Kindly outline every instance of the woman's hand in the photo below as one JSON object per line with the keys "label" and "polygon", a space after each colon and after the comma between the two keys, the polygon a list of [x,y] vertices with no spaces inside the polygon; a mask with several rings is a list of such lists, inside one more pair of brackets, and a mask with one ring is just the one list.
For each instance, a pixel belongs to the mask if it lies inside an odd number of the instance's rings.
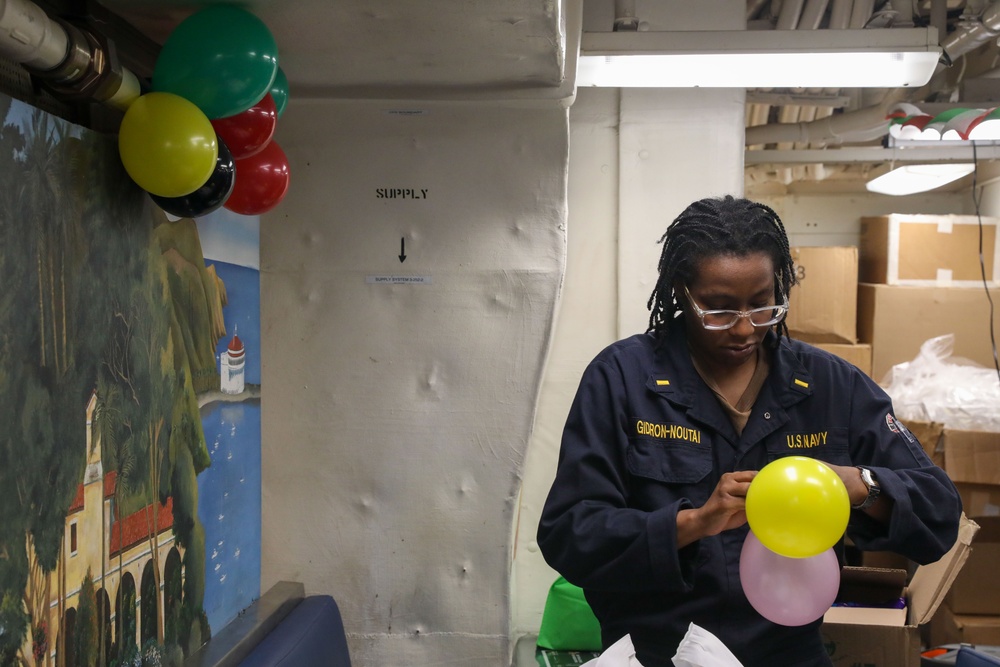
{"label": "woman's hand", "polygon": [[[827,464],[841,478],[847,489],[850,505],[855,506],[860,504],[868,497],[868,488],[862,480],[860,470],[855,466],[843,466]],[[876,520],[884,524],[888,523],[891,515],[894,502],[882,492],[873,505],[863,511]]]}
{"label": "woman's hand", "polygon": [[703,537],[715,535],[727,530],[741,526],[746,523],[746,495],[751,482],[756,475],[757,471],[740,471],[723,474],[708,501],[699,508],[680,510],[677,517],[677,542],[679,549]]}
{"label": "woman's hand", "polygon": [[869,491],[861,478],[860,471],[856,466],[842,466],[827,463],[826,465],[836,473],[844,483],[852,506],[861,504],[867,497]]}

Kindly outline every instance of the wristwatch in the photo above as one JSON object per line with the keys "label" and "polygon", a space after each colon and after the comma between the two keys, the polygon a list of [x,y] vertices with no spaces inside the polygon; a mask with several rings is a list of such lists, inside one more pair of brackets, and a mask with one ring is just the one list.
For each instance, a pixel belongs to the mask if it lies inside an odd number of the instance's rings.
{"label": "wristwatch", "polygon": [[868,492],[867,496],[859,505],[851,505],[851,508],[857,510],[865,510],[872,506],[878,499],[880,492],[880,487],[873,472],[869,469],[862,466],[856,466],[860,471],[862,481],[867,488]]}

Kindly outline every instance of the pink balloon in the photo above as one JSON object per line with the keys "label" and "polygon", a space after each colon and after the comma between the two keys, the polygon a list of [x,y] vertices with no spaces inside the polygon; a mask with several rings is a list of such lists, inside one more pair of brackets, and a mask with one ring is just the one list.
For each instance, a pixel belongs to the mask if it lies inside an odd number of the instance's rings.
{"label": "pink balloon", "polygon": [[740,560],[740,578],[745,595],[756,611],[774,623],[787,626],[805,625],[822,617],[835,600],[840,585],[840,566],[833,548],[807,558],[790,558],[770,551],[750,530],[743,545]]}

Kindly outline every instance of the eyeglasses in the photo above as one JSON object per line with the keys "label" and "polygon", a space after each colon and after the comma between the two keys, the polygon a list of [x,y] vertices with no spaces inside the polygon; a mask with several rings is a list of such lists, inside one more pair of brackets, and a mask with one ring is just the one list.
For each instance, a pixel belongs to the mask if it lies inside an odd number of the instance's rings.
{"label": "eyeglasses", "polygon": [[737,310],[703,310],[695,303],[686,285],[684,290],[689,302],[701,321],[703,327],[708,330],[726,330],[736,325],[740,318],[747,318],[754,327],[766,327],[776,324],[781,321],[788,309],[788,302],[786,297],[783,304],[766,306],[745,311]]}

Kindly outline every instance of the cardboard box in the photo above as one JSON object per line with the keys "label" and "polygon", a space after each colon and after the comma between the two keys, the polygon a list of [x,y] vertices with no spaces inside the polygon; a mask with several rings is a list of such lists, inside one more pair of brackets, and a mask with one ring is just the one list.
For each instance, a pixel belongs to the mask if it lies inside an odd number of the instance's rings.
{"label": "cardboard box", "polygon": [[937,562],[918,567],[904,592],[907,599],[906,619],[894,618],[891,625],[868,623],[869,610],[858,608],[831,608],[821,627],[824,642],[835,667],[852,667],[859,664],[868,667],[920,667],[920,651],[921,647],[920,626],[929,623],[968,557],[970,546],[978,529],[977,523],[962,515],[958,538],[950,550]]}
{"label": "cardboard box", "polygon": [[980,526],[967,561],[955,580],[946,599],[947,606],[955,614],[974,614],[1000,616],[1000,579],[997,575],[997,567],[1000,562],[1000,517],[980,517],[975,520]]}
{"label": "cardboard box", "polygon": [[813,343],[814,346],[825,350],[851,363],[871,377],[872,365],[872,352],[871,345],[862,343],[854,344],[830,343]]}
{"label": "cardboard box", "polygon": [[[859,273],[860,282],[901,285],[982,287],[983,275],[979,260],[980,252],[980,219],[976,216],[944,215],[889,215],[861,218]],[[997,227],[1000,219],[984,217],[982,221],[982,251],[986,280],[995,284],[1000,280],[1000,246],[997,242]]]}
{"label": "cardboard box", "polygon": [[[944,431],[944,425],[936,422],[928,422],[908,420],[904,420],[904,424],[907,428],[917,439],[934,464],[943,469],[945,468],[943,435]],[[974,515],[966,510],[968,517]]]}
{"label": "cardboard box", "polygon": [[[967,358],[987,368],[994,366],[990,336],[990,303],[984,290],[953,287],[925,287],[869,284],[861,283],[858,289],[858,334],[860,341],[872,345],[872,377],[882,384],[893,365],[911,361],[916,357],[923,343],[932,338],[951,333],[955,335],[953,356]],[[1000,308],[995,308],[993,324],[994,329],[1000,332]]]}
{"label": "cardboard box", "polygon": [[857,342],[857,311],[858,249],[853,246],[838,247],[791,247],[791,254],[796,270],[797,283],[791,290],[789,298],[789,309],[786,322],[793,337],[808,342],[846,343],[852,344]]}
{"label": "cardboard box", "polygon": [[942,435],[944,459],[944,468],[954,482],[978,484],[1000,485],[1000,433],[977,431],[968,431],[945,428]]}
{"label": "cardboard box", "polygon": [[995,485],[964,483],[956,482],[956,486],[962,499],[964,512],[971,517],[991,517],[1000,516],[1000,486]]}
{"label": "cardboard box", "polygon": [[905,626],[907,617],[907,609],[889,607],[884,605],[892,604],[904,596],[908,572],[904,569],[875,568],[865,567],[842,567],[840,588],[837,597],[837,603],[847,602],[863,606],[833,606],[824,616],[824,623],[841,623],[894,626]]}
{"label": "cardboard box", "polygon": [[943,604],[934,618],[930,626],[930,645],[937,646],[948,644],[967,644],[987,646],[995,646],[1000,645],[1000,615],[962,615],[956,614],[949,608],[947,604]]}

